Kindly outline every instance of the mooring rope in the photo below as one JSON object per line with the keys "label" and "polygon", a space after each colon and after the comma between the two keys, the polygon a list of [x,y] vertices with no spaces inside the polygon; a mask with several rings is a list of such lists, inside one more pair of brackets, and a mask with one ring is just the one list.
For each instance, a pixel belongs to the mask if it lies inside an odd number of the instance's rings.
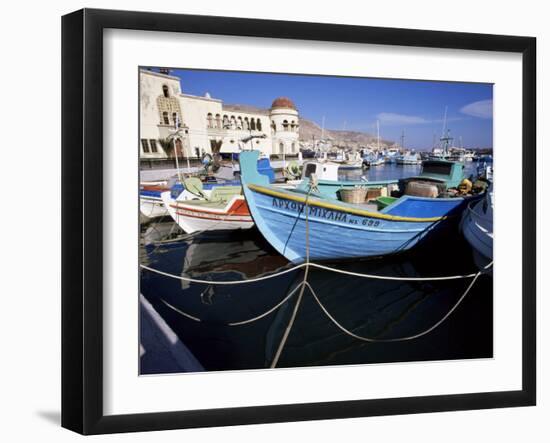
{"label": "mooring rope", "polygon": [[360,336],[352,332],[346,328],[332,316],[321,302],[319,298],[309,283],[305,282],[311,292],[311,294],[321,309],[334,325],[347,335],[361,341],[375,343],[384,343],[408,341],[419,338],[431,332],[441,325],[459,306],[468,294],[478,278],[482,273],[480,270],[475,276],[461,296],[448,312],[437,322],[427,329],[419,333],[412,335],[403,337],[383,339]]}
{"label": "mooring rope", "polygon": [[[306,252],[305,268],[303,280],[299,287],[301,288],[300,292],[292,313],[291,318],[289,321],[275,355],[271,363],[270,367],[275,368],[285,345],[297,315],[297,313],[301,303],[307,283],[307,279],[309,270],[309,235],[308,231],[309,227],[308,210],[308,199],[313,188],[311,186],[306,197],[304,206],[305,210],[305,220],[306,236],[305,240]],[[299,217],[301,211],[299,211],[297,217]]]}
{"label": "mooring rope", "polygon": [[345,275],[363,278],[382,280],[399,281],[441,281],[463,279],[476,277],[477,273],[462,274],[450,276],[416,277],[396,276],[389,276],[348,271],[312,262],[305,262],[272,274],[255,278],[239,280],[217,280],[215,281],[196,279],[189,277],[168,273],[142,264],[139,264],[141,268],[151,272],[171,278],[198,284],[223,285],[232,285],[250,283],[266,280],[280,276],[305,267],[316,268]]}

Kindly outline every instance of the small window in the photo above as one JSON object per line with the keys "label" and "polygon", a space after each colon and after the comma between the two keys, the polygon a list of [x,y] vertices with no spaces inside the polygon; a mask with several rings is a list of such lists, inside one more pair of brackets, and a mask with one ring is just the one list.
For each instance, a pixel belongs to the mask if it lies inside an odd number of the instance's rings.
{"label": "small window", "polygon": [[258,118],[256,123],[256,127],[258,131],[261,131],[262,129],[262,127],[260,119]]}
{"label": "small window", "polygon": [[207,116],[207,128],[213,128],[213,118],[212,113],[208,113]]}
{"label": "small window", "polygon": [[149,140],[150,148],[152,153],[156,153],[158,152],[157,141],[158,140],[152,139]]}
{"label": "small window", "polygon": [[254,119],[251,119],[250,125],[250,129],[252,130],[256,130],[256,126],[255,121]]}
{"label": "small window", "polygon": [[141,139],[141,143],[143,152],[145,153],[149,153],[150,151],[148,141],[147,139]]}
{"label": "small window", "polygon": [[178,120],[177,113],[173,112],[175,113],[172,113],[172,118],[174,125],[179,126],[178,124]]}
{"label": "small window", "polygon": [[169,119],[168,112],[164,111],[163,114],[163,122],[165,125],[169,125],[170,124]]}
{"label": "small window", "polygon": [[308,179],[311,175],[312,174],[316,172],[316,165],[313,163],[308,163],[305,170],[304,175]]}
{"label": "small window", "polygon": [[163,85],[162,88],[164,97],[167,98],[171,97],[170,96],[169,93],[169,89],[167,85]]}
{"label": "small window", "polygon": [[282,126],[283,124],[283,129],[284,131],[288,131],[289,125],[288,121],[286,120],[284,120]]}

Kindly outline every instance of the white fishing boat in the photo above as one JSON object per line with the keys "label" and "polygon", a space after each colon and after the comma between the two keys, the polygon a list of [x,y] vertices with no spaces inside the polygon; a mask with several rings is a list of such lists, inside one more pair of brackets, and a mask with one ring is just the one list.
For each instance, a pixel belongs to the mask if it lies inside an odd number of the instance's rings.
{"label": "white fishing boat", "polygon": [[474,259],[479,268],[483,268],[493,261],[493,189],[492,185],[487,192],[484,199],[469,206],[465,212],[462,220],[461,227],[465,238],[472,247],[474,255]]}
{"label": "white fishing boat", "polygon": [[396,164],[403,165],[417,165],[423,163],[419,154],[413,151],[410,152],[407,152],[402,155],[398,156],[396,159]]}
{"label": "white fishing boat", "polygon": [[254,225],[240,186],[226,186],[214,188],[209,196],[201,195],[200,188],[193,188],[186,183],[186,191],[197,195],[197,199],[190,199],[186,196],[180,196],[173,198],[170,191],[162,192],[161,198],[168,212],[175,222],[187,233],[191,233],[199,231],[222,230],[249,229]]}

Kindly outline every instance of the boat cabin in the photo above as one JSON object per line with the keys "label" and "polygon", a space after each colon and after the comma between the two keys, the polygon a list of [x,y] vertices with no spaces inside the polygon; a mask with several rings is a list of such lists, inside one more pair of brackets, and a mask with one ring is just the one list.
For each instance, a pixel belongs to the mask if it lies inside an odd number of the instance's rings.
{"label": "boat cabin", "polygon": [[453,188],[458,186],[464,178],[464,172],[463,174],[464,165],[456,162],[445,160],[427,160],[422,162],[422,168],[419,176],[411,177],[411,179],[420,179],[424,181],[431,181],[445,184],[445,188]]}
{"label": "boat cabin", "polygon": [[302,179],[309,179],[313,173],[320,180],[338,181],[338,171],[339,165],[334,163],[326,162],[317,162],[309,161],[304,163],[302,173]]}

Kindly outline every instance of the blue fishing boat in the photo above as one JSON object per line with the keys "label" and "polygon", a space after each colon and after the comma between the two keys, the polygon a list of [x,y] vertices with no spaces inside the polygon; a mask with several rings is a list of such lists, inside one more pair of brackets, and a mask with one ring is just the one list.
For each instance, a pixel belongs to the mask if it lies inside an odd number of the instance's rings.
{"label": "blue fishing boat", "polygon": [[329,199],[315,191],[315,183],[307,192],[303,189],[286,190],[271,186],[267,178],[258,173],[256,163],[259,153],[255,151],[241,152],[241,180],[246,200],[255,224],[266,239],[277,251],[291,261],[297,263],[304,261],[306,254],[306,244],[309,244],[309,256],[311,260],[331,260],[381,256],[401,252],[412,248],[432,233],[453,221],[457,223],[459,217],[468,203],[480,196],[449,198],[428,198],[404,195],[378,212],[374,205],[351,204]]}

